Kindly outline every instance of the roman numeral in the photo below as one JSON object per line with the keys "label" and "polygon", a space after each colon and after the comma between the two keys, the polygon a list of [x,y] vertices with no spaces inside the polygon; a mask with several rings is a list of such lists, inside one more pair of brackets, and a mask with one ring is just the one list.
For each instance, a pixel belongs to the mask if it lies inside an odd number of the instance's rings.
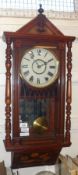
{"label": "roman numeral", "polygon": [[24,57],[24,59],[30,61],[29,59]]}
{"label": "roman numeral", "polygon": [[47,54],[47,51],[44,56],[45,58]]}
{"label": "roman numeral", "polygon": [[49,78],[47,77],[45,77],[45,79],[47,82]]}
{"label": "roman numeral", "polygon": [[29,69],[28,71],[25,71],[24,74],[26,77],[29,73]]}
{"label": "roman numeral", "polygon": [[48,73],[49,76],[53,76],[53,73],[49,72]]}
{"label": "roman numeral", "polygon": [[48,66],[52,69],[55,69],[55,66]]}
{"label": "roman numeral", "polygon": [[37,84],[40,84],[40,80],[41,79],[37,78]]}
{"label": "roman numeral", "polygon": [[40,57],[41,54],[41,50],[39,49],[37,49],[37,52]]}
{"label": "roman numeral", "polygon": [[31,50],[30,55],[31,59],[35,58],[34,57],[34,54]]}
{"label": "roman numeral", "polygon": [[22,68],[28,68],[28,65],[22,65]]}
{"label": "roman numeral", "polygon": [[34,77],[32,75],[29,79],[29,81],[31,81],[32,82]]}

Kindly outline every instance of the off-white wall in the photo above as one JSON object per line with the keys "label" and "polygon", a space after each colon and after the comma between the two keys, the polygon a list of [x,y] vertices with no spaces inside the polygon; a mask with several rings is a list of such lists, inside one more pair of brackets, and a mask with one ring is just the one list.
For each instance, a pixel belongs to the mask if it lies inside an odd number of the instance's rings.
{"label": "off-white wall", "polygon": [[[62,149],[62,154],[68,154],[74,157],[75,156],[78,154],[78,93],[78,60],[77,56],[78,50],[78,39],[77,41],[78,35],[78,21],[76,20],[55,20],[49,19],[66,35],[72,35],[76,37],[76,39],[74,43],[73,42],[72,53],[72,61],[73,65],[72,74],[73,74],[72,81],[72,88],[73,92],[72,99],[72,105],[71,124],[71,139],[72,143],[71,147]],[[6,166],[10,166],[10,161],[11,163],[10,157],[10,153],[6,152],[5,149],[3,142],[5,127],[4,128],[5,124],[5,51],[6,45],[2,40],[2,36],[4,31],[15,31],[25,24],[32,19],[26,18],[18,18],[4,17],[0,17],[0,162],[1,160],[5,160],[5,162]],[[38,171],[45,170],[50,170],[54,171],[54,166],[40,166],[42,167],[37,167],[20,169],[20,175],[28,174],[29,175],[35,175]]]}

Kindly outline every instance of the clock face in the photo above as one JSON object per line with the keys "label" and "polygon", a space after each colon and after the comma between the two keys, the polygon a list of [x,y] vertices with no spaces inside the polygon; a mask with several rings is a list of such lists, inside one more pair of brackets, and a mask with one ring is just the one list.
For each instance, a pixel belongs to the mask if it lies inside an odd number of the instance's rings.
{"label": "clock face", "polygon": [[25,53],[21,61],[20,68],[21,77],[30,85],[34,87],[41,88],[48,86],[54,82],[58,76],[59,61],[58,61],[54,55],[50,50],[43,48],[34,48],[30,50]]}

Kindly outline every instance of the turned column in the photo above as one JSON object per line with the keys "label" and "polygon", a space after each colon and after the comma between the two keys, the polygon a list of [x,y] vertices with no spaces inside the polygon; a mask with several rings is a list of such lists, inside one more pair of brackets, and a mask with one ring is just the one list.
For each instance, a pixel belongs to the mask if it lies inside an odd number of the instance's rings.
{"label": "turned column", "polygon": [[71,77],[72,77],[71,73],[72,67],[72,52],[71,51],[72,43],[70,40],[67,44],[68,49],[67,54],[67,84],[66,99],[66,126],[65,141],[66,143],[71,144],[70,141],[70,135],[71,121],[70,114],[71,116],[71,108],[72,94],[72,84]]}
{"label": "turned column", "polygon": [[11,143],[11,43],[10,38],[7,38],[6,40],[7,44],[6,53],[6,81],[5,96],[5,105],[6,103],[5,110],[6,118],[5,122],[5,126],[6,132],[5,130],[6,136],[5,137],[5,141],[6,147],[8,144],[8,147]]}

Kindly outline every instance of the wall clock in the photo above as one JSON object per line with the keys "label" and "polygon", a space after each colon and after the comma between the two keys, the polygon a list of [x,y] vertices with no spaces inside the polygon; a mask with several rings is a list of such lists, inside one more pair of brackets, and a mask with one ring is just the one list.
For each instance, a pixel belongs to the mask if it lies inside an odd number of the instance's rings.
{"label": "wall clock", "polygon": [[[72,65],[71,58],[72,54],[71,51],[72,43],[75,38],[71,36],[64,36],[54,25],[54,24],[49,21],[43,13],[42,5],[40,5],[39,13],[37,17],[32,20],[27,24],[15,32],[4,32],[4,39],[7,45],[6,52],[6,83],[5,98],[6,106],[5,110],[6,114],[6,134],[4,142],[7,151],[11,151],[11,164],[12,168],[18,168],[30,166],[46,165],[50,165],[55,164],[57,158],[62,148],[63,147],[71,145],[70,136],[70,124],[71,102],[71,73]],[[67,65],[67,78],[66,75],[66,63]]]}

